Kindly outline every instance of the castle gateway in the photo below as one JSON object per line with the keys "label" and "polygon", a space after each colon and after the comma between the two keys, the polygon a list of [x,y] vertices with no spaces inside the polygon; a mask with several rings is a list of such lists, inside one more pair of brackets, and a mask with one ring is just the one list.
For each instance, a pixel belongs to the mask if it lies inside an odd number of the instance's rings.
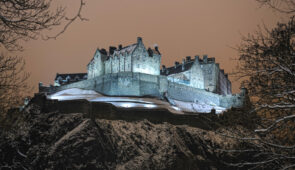
{"label": "castle gateway", "polygon": [[205,103],[209,105],[214,105],[226,108],[243,106],[245,95],[245,91],[243,88],[240,94],[232,95],[231,88],[231,83],[228,78],[228,75],[224,73],[224,70],[220,69],[219,64],[215,62],[215,58],[209,58],[205,54],[202,59],[197,56],[193,58],[188,56],[180,63],[176,61],[174,66],[170,67],[163,66],[160,70],[161,58],[161,54],[157,46],[153,48],[146,48],[143,43],[142,38],[138,37],[136,43],[125,47],[120,44],[118,48],[114,47],[110,47],[108,51],[104,49],[97,49],[92,59],[87,66],[87,73],[71,74],[57,74],[55,80],[55,85],[47,88],[40,84],[39,88],[40,92],[46,92],[51,93],[62,90],[72,88],[78,88],[90,90],[94,90],[102,94],[112,96],[149,96],[161,98],[170,98],[176,100],[187,102],[194,102]]}

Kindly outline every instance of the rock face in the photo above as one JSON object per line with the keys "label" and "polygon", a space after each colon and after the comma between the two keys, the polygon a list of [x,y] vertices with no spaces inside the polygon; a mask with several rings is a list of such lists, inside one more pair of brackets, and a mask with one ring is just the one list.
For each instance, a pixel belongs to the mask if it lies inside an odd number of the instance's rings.
{"label": "rock face", "polygon": [[235,147],[238,143],[215,132],[185,125],[173,125],[165,122],[157,124],[152,123],[146,120],[129,121],[119,120],[93,119],[88,118],[82,113],[63,113],[57,112],[41,113],[40,108],[32,103],[25,110],[22,114],[24,115],[14,129],[16,130],[7,132],[1,129],[0,148],[0,167],[10,169],[119,169],[183,169],[237,169],[230,166],[224,162],[232,161],[239,158],[229,153],[220,151]]}

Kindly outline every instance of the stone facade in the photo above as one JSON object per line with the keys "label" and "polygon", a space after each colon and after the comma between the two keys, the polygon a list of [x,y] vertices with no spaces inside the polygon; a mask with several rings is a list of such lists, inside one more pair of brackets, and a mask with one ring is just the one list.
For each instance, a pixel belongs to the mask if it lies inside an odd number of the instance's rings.
{"label": "stone facade", "polygon": [[215,61],[215,58],[209,58],[205,54],[201,60],[197,55],[193,60],[189,56],[182,60],[183,63],[175,62],[175,66],[166,68],[164,65],[160,71],[161,55],[157,47],[146,49],[141,38],[138,38],[136,43],[123,48],[121,45],[117,48],[111,46],[108,52],[104,49],[97,49],[92,59],[87,67],[88,73],[84,75],[84,80],[60,86],[53,86],[49,88],[45,88],[42,84],[38,86],[41,92],[43,90],[51,93],[70,88],[78,88],[94,90],[105,95],[116,96],[152,96],[162,98],[167,97],[176,100],[188,102],[195,102],[206,103],[210,105],[215,105],[227,108],[234,107],[242,107],[245,100],[246,91],[242,90],[240,94],[232,95],[231,88],[231,83],[228,77]]}
{"label": "stone facade", "polygon": [[110,51],[106,52],[103,48],[102,50],[97,49],[92,60],[90,62],[87,67],[88,71],[88,79],[103,75],[123,72],[127,72],[144,73],[154,75],[160,75],[160,69],[161,55],[156,46],[153,50],[150,48],[146,49],[142,41],[142,38],[139,37],[136,43],[126,47],[122,48],[121,44],[118,49],[114,47],[110,47]]}
{"label": "stone facade", "polygon": [[228,95],[232,94],[231,91],[231,83],[228,78],[228,75],[224,73],[224,70],[220,69],[218,63],[215,63],[215,58],[209,58],[205,54],[201,60],[199,56],[195,56],[195,59],[193,59],[189,56],[182,60],[183,63],[175,62],[175,66],[167,68],[163,64],[161,71],[161,75],[165,75],[170,81],[181,84],[200,89],[204,89],[211,92],[223,95]]}

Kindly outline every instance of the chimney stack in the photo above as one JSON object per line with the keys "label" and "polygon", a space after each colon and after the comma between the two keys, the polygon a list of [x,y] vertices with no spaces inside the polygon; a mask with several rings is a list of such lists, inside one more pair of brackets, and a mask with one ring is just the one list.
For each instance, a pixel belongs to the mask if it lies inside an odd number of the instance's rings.
{"label": "chimney stack", "polygon": [[106,55],[107,55],[107,53],[106,49],[102,48],[100,51],[101,54]]}
{"label": "chimney stack", "polygon": [[141,37],[137,37],[137,42],[138,44],[142,43],[142,38]]}
{"label": "chimney stack", "polygon": [[166,71],[166,66],[164,65],[162,65],[162,72],[165,73]]}
{"label": "chimney stack", "polygon": [[122,45],[121,43],[118,47],[119,51],[120,50],[122,49]]}
{"label": "chimney stack", "polygon": [[185,59],[182,59],[182,72],[185,68]]}
{"label": "chimney stack", "polygon": [[153,50],[150,48],[148,48],[147,53],[148,51],[149,57],[153,57]]}
{"label": "chimney stack", "polygon": [[179,62],[176,61],[175,64],[175,69],[178,65],[179,67]]}
{"label": "chimney stack", "polygon": [[162,53],[159,52],[158,45],[156,44],[154,44],[154,48],[156,52],[157,51],[160,55]]}
{"label": "chimney stack", "polygon": [[208,62],[208,55],[203,55],[203,62],[206,63]]}
{"label": "chimney stack", "polygon": [[228,80],[228,74],[225,74],[225,76]]}
{"label": "chimney stack", "polygon": [[116,49],[116,47],[111,46],[110,45],[109,50],[110,55],[114,55],[113,54]]}
{"label": "chimney stack", "polygon": [[199,55],[196,55],[195,58],[195,62],[199,63]]}
{"label": "chimney stack", "polygon": [[191,61],[191,56],[187,56],[186,59],[187,62]]}

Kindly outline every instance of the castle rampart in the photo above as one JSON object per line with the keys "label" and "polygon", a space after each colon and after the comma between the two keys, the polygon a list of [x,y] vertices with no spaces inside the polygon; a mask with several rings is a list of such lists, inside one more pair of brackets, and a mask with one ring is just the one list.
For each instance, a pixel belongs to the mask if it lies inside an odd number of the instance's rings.
{"label": "castle rampart", "polygon": [[234,107],[242,107],[245,95],[243,92],[241,94],[233,95],[220,95],[203,89],[199,89],[177,83],[169,81],[166,76],[148,75],[150,74],[127,72],[122,72],[120,73],[116,73],[99,76],[94,78],[73,83],[55,88],[52,92],[54,92],[71,88],[78,88],[97,91],[105,95],[116,96],[152,96],[162,98],[165,94],[172,99],[188,102],[195,102],[204,103],[210,105],[214,105],[227,108]]}

